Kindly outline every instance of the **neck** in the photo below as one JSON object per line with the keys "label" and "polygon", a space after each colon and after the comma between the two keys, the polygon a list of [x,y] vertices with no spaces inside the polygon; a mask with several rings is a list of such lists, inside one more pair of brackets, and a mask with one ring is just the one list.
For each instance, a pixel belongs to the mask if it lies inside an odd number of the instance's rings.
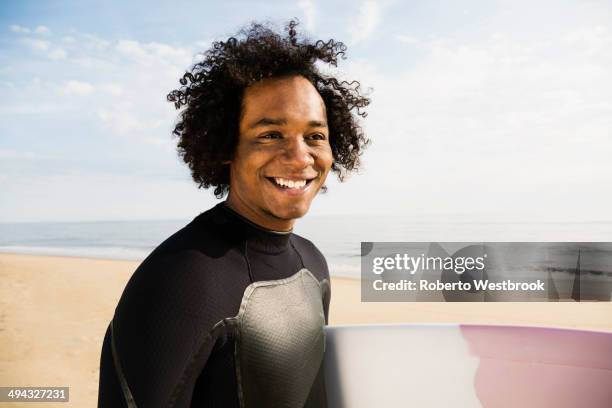
{"label": "neck", "polygon": [[295,220],[288,220],[273,218],[273,216],[267,217],[261,214],[259,214],[230,193],[225,203],[229,208],[252,223],[264,229],[274,232],[286,233],[292,231]]}

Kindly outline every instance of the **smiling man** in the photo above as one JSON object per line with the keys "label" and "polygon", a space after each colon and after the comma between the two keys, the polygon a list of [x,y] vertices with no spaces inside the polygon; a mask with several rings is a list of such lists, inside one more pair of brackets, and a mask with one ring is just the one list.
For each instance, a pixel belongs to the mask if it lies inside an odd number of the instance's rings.
{"label": "smiling man", "polygon": [[286,37],[256,23],[224,42],[215,42],[204,58],[180,79],[183,86],[167,95],[177,108],[185,107],[175,128],[179,151],[200,187],[212,188],[219,199],[227,194],[227,199],[197,217],[157,247],[137,269],[126,286],[105,335],[101,356],[98,407],[327,407],[322,365],[330,298],[329,272],[323,254],[309,241],[291,232],[296,219],[305,215],[331,170],[341,177],[358,166],[359,155],[367,142],[353,114],[370,102],[358,93],[359,83],[342,82],[318,72],[316,62],[335,65],[346,49],[342,42],[298,41],[294,20],[288,24]]}

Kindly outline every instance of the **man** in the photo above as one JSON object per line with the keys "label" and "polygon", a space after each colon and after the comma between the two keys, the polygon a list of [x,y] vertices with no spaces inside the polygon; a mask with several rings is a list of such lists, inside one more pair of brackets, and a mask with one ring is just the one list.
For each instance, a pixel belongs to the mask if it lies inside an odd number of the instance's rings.
{"label": "man", "polygon": [[357,82],[347,83],[320,74],[315,65],[317,61],[334,65],[347,48],[338,41],[299,42],[295,29],[297,23],[291,20],[286,37],[255,23],[237,37],[215,43],[202,60],[181,78],[182,87],[167,96],[177,107],[186,106],[175,128],[180,153],[200,187],[213,187],[218,198],[228,193],[227,200],[206,211],[157,247],[141,264],[127,284],[105,336],[102,348],[98,407],[326,407],[322,362],[325,342],[323,327],[327,323],[330,297],[329,274],[323,255],[311,242],[291,232],[296,219],[305,215],[331,170],[341,177],[357,167],[360,152],[368,142],[350,111],[365,107],[370,101],[359,94]]}

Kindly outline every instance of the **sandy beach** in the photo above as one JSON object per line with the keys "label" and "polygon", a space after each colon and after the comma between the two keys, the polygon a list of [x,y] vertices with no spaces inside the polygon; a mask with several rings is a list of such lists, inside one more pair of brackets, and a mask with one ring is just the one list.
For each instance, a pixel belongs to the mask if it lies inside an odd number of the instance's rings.
{"label": "sandy beach", "polygon": [[[91,407],[96,405],[100,350],[103,336],[125,284],[139,262],[77,258],[6,254],[0,254],[0,372],[0,386],[70,386],[70,403],[44,403],[45,407]],[[359,280],[333,277],[330,325],[378,323],[457,323],[506,324],[587,329],[612,332],[612,302],[587,303],[361,303]],[[28,407],[32,404],[0,403],[1,407]]]}

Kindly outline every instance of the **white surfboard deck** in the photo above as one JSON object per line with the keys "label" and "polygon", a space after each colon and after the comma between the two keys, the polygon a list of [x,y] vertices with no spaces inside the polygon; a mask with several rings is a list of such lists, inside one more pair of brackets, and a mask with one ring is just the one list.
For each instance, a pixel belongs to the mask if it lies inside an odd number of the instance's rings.
{"label": "white surfboard deck", "polygon": [[612,408],[612,333],[530,327],[450,325],[389,325],[329,326],[326,330],[325,375],[329,406],[334,408],[411,407],[538,407],[571,407]]}

